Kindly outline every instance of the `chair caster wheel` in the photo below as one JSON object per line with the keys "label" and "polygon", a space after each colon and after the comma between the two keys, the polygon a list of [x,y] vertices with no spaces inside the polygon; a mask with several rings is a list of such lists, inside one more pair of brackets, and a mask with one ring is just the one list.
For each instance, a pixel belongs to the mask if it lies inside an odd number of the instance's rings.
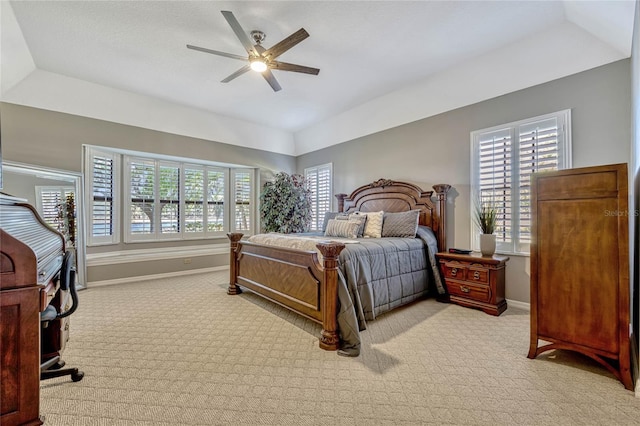
{"label": "chair caster wheel", "polygon": [[49,366],[49,370],[57,370],[62,368],[66,365],[65,361],[62,361],[62,360],[58,362],[50,367]]}
{"label": "chair caster wheel", "polygon": [[84,375],[85,374],[81,371],[76,372],[78,373],[73,373],[71,374],[71,378],[73,382],[77,382],[83,379]]}

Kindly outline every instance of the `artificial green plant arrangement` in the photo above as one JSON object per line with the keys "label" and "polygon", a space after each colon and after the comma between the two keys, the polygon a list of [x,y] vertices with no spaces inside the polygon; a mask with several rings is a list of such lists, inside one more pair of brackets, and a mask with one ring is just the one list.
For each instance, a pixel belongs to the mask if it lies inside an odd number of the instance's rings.
{"label": "artificial green plant arrangement", "polygon": [[475,205],[474,214],[474,221],[481,231],[482,234],[493,234],[495,230],[497,216],[497,212],[495,208],[489,203],[483,202],[478,200]]}
{"label": "artificial green plant arrangement", "polygon": [[76,231],[75,216],[75,201],[73,193],[69,193],[66,197],[65,200],[57,204],[57,215],[56,219],[58,231],[65,235],[67,242],[71,247],[75,247]]}
{"label": "artificial green plant arrangement", "polygon": [[265,232],[298,233],[307,231],[312,220],[312,211],[311,192],[307,187],[304,176],[297,174],[288,174],[284,172],[280,172],[275,175],[274,180],[265,184],[260,195],[260,214],[263,230]]}

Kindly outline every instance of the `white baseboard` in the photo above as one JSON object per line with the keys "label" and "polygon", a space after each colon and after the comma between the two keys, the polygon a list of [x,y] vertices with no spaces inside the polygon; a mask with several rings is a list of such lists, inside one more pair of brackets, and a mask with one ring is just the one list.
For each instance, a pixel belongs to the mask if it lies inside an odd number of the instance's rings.
{"label": "white baseboard", "polygon": [[110,285],[120,284],[143,281],[183,276],[197,274],[221,271],[229,269],[229,266],[219,266],[217,267],[203,268],[159,274],[136,276],[122,278],[109,280],[87,282],[86,288],[91,288]]}
{"label": "white baseboard", "polygon": [[514,300],[511,300],[507,299],[507,306],[522,309],[528,311],[530,311],[530,303],[523,302]]}

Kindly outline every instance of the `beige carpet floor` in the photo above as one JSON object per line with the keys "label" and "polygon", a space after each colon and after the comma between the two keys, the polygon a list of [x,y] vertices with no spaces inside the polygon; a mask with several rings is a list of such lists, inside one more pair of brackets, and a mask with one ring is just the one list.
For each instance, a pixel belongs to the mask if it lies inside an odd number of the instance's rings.
{"label": "beige carpet floor", "polygon": [[94,288],[80,292],[80,308],[71,319],[71,337],[64,355],[68,365],[79,366],[86,374],[82,381],[74,383],[65,377],[41,382],[41,412],[47,425],[207,425],[212,424],[327,425],[430,424],[523,425],[640,425],[640,401],[605,370],[588,359],[568,352],[554,352],[534,360],[528,360],[529,313],[511,307],[499,318],[477,311],[426,299],[380,317],[363,333],[364,347],[360,358],[346,358],[318,349],[319,326],[250,294],[226,296],[227,272],[214,273]]}

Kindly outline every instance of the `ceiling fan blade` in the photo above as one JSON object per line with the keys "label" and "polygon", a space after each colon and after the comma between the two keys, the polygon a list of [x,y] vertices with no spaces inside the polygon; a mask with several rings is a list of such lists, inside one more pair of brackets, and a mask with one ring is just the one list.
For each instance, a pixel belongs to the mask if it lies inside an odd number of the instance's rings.
{"label": "ceiling fan blade", "polygon": [[259,56],[258,52],[254,48],[252,43],[247,34],[240,25],[235,17],[232,12],[228,11],[223,11],[221,12],[227,21],[247,52],[251,55]]}
{"label": "ceiling fan blade", "polygon": [[187,48],[212,54],[226,57],[245,61],[247,60],[247,57],[218,51],[187,44],[186,46]]}
{"label": "ceiling fan blade", "polygon": [[247,64],[221,81],[223,83],[227,83],[241,75],[247,72],[251,69],[249,64]]}
{"label": "ceiling fan blade", "polygon": [[269,68],[284,71],[289,71],[309,74],[318,75],[320,69],[305,66],[294,64],[277,61],[271,61],[269,64]]}
{"label": "ceiling fan blade", "polygon": [[270,60],[273,60],[305,39],[310,36],[303,27],[301,29],[291,35],[265,51],[261,56],[266,57]]}
{"label": "ceiling fan blade", "polygon": [[262,74],[265,79],[269,84],[275,92],[282,90],[280,85],[273,74],[268,68],[266,71],[262,72]]}

